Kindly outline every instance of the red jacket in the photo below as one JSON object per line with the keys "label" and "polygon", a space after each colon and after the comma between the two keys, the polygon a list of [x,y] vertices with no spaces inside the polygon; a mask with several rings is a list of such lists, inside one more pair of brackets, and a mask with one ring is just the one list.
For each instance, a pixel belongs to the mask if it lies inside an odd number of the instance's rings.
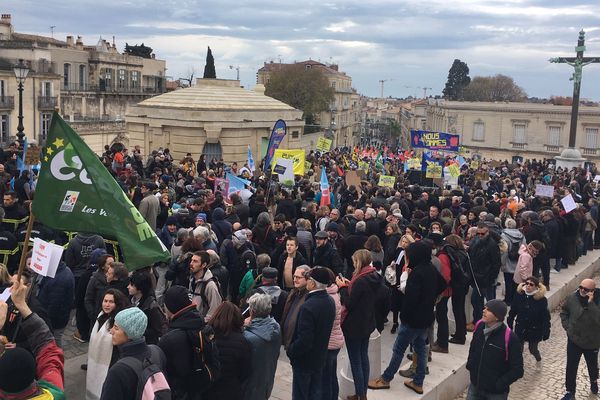
{"label": "red jacket", "polygon": [[442,276],[448,285],[442,294],[443,297],[450,297],[452,294],[452,289],[450,285],[451,277],[451,262],[449,257],[446,252],[440,251],[437,255],[440,261],[442,266],[441,271]]}

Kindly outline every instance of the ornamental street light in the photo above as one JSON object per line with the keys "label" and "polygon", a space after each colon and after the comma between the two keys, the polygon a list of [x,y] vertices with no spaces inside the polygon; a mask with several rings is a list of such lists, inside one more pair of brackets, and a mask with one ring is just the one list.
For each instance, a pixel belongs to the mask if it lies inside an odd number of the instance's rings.
{"label": "ornamental street light", "polygon": [[23,131],[24,131],[23,120],[23,95],[24,83],[26,79],[29,72],[29,67],[25,64],[23,59],[19,59],[19,63],[13,68],[18,83],[19,99],[19,105],[18,122],[17,133],[16,135],[21,149],[23,148],[25,135]]}

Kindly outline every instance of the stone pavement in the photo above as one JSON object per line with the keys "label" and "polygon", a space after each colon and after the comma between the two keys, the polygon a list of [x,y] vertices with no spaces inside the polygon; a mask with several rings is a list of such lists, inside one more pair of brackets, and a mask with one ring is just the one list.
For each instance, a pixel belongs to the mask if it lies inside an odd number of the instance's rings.
{"label": "stone pavement", "polygon": [[[552,313],[552,329],[550,339],[540,344],[540,349],[543,359],[539,365],[525,349],[525,376],[511,387],[510,399],[536,399],[553,400],[560,399],[564,393],[564,377],[566,358],[566,335],[560,324],[558,310]],[[464,399],[466,394],[456,397],[458,393],[462,393],[468,380],[464,364],[468,351],[468,342],[465,346],[451,345],[449,354],[434,354],[433,361],[430,365],[430,375],[426,376],[424,387],[426,393],[421,397],[402,385],[403,378],[397,375],[390,390],[375,391],[369,390],[369,400],[406,399]],[[67,398],[71,400],[83,400],[85,396],[85,371],[80,369],[80,365],[86,362],[87,344],[82,344],[71,338],[75,327],[69,326],[63,337],[63,343],[65,347],[65,382]],[[566,287],[574,280],[578,282],[582,279],[579,275],[590,265],[599,263],[600,251],[594,251],[581,258],[577,264],[562,272],[551,276],[552,290],[548,293],[556,298],[557,292]],[[292,374],[289,362],[282,348],[276,375],[274,388],[271,399],[278,400],[291,400]],[[380,368],[385,368],[391,356],[391,350],[395,337],[389,331],[391,325],[387,325],[381,337],[381,361]],[[578,392],[577,399],[593,399],[600,398],[589,394],[589,381],[585,364],[582,358],[578,380]],[[347,363],[347,353],[343,348],[338,358],[338,370],[345,367]],[[499,286],[497,298],[501,298],[501,290]],[[372,364],[371,371],[376,371],[376,366]],[[408,360],[402,367],[403,369],[408,365]],[[600,285],[600,279],[596,276],[596,280]],[[551,304],[558,304],[555,300]]]}
{"label": "stone pavement", "polygon": [[[552,400],[562,398],[565,392],[564,385],[566,362],[566,353],[567,337],[560,321],[560,308],[556,308],[551,315],[551,335],[547,341],[540,343],[539,349],[542,356],[542,361],[537,363],[525,345],[524,354],[524,377],[512,385],[509,395],[509,400],[524,400],[543,399]],[[598,399],[598,396],[591,394],[589,377],[585,361],[582,357],[577,378],[577,399]],[[600,275],[596,275],[594,279],[600,288]],[[455,399],[466,399],[466,392]]]}

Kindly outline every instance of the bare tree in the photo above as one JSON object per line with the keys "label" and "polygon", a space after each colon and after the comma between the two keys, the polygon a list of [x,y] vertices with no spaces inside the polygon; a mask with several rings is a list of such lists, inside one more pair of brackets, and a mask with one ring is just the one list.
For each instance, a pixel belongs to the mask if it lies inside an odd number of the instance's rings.
{"label": "bare tree", "polygon": [[192,87],[194,82],[194,77],[196,76],[196,72],[197,72],[194,66],[188,66],[187,71],[185,77],[183,77],[179,78],[179,81],[186,82],[182,85],[185,87]]}
{"label": "bare tree", "polygon": [[486,101],[490,102],[501,101],[525,102],[527,98],[526,92],[514,82],[513,78],[505,75],[498,74],[498,75],[487,77],[478,76],[474,77],[464,91],[464,101]]}

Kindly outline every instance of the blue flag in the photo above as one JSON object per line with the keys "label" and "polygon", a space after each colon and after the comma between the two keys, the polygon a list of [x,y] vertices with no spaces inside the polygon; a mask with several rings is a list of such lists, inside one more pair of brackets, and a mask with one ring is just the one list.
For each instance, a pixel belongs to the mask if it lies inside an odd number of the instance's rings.
{"label": "blue flag", "polygon": [[252,153],[250,145],[248,145],[247,156],[248,167],[251,172],[254,172],[255,170],[255,164]]}
{"label": "blue flag", "polygon": [[265,165],[264,170],[267,171],[270,167],[271,162],[275,152],[278,149],[281,142],[286,134],[286,122],[280,119],[275,124],[272,131],[270,138],[265,161]]}

